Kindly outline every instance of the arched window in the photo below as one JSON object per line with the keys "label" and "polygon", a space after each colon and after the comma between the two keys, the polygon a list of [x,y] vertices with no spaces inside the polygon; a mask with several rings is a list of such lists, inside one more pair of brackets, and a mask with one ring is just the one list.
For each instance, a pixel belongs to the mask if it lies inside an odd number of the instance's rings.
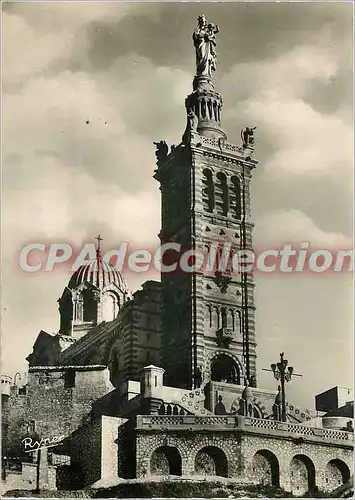
{"label": "arched window", "polygon": [[235,318],[234,311],[231,309],[229,309],[228,312],[228,324],[229,326],[232,330],[233,332],[235,329]]}
{"label": "arched window", "polygon": [[214,120],[218,122],[219,120],[218,112],[217,103],[215,100],[213,103],[213,116]]}
{"label": "arched window", "polygon": [[216,177],[217,177],[216,187],[215,192],[215,200],[217,212],[219,215],[228,216],[229,199],[228,194],[228,189],[226,177],[225,173],[219,172]]}
{"label": "arched window", "polygon": [[212,101],[209,99],[207,102],[208,115],[208,119],[212,120],[213,118],[212,105]]}
{"label": "arched window", "polygon": [[231,197],[230,203],[231,207],[231,211],[235,219],[241,219],[242,217],[241,191],[241,186],[239,177],[235,176],[234,175],[231,179],[231,193],[230,197]]}
{"label": "arched window", "polygon": [[227,319],[227,312],[225,307],[222,307],[221,310],[221,324],[222,328],[227,328],[228,324]]}
{"label": "arched window", "polygon": [[236,330],[240,333],[242,333],[243,328],[242,327],[242,318],[241,311],[239,310],[237,310],[235,316],[235,330]]}
{"label": "arched window", "polygon": [[94,297],[92,290],[85,289],[82,294],[83,298],[83,320],[88,322],[91,321],[97,321],[97,302]]}
{"label": "arched window", "polygon": [[101,319],[104,321],[112,321],[117,315],[118,310],[116,297],[113,294],[107,293],[103,296],[101,307],[102,307],[101,312]]}
{"label": "arched window", "polygon": [[203,209],[207,212],[212,213],[214,208],[214,189],[212,176],[212,172],[208,169],[204,169],[203,174],[202,185],[203,183],[202,195]]}
{"label": "arched window", "polygon": [[223,245],[218,248],[216,255],[216,271],[221,272],[225,274],[231,274],[233,271],[233,259],[234,253],[233,249],[230,250],[223,248]]}
{"label": "arched window", "polygon": [[215,328],[219,328],[220,324],[220,320],[218,307],[214,306],[212,312],[212,326]]}
{"label": "arched window", "polygon": [[212,310],[210,305],[208,303],[205,307],[205,326],[209,328],[213,327],[212,326]]}

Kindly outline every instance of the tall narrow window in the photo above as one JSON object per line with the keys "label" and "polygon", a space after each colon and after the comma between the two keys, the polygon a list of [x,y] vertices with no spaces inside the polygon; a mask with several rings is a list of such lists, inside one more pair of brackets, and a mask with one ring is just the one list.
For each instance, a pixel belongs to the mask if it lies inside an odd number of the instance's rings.
{"label": "tall narrow window", "polygon": [[230,275],[233,271],[233,261],[234,251],[231,249],[229,252],[224,250],[222,245],[220,246],[217,251],[216,256],[216,270],[223,273],[228,274]]}
{"label": "tall narrow window", "polygon": [[114,294],[110,293],[106,293],[103,297],[102,299],[101,306],[101,319],[104,321],[111,321],[115,318],[117,314],[116,309],[116,298]]}
{"label": "tall narrow window", "polygon": [[235,329],[235,322],[234,311],[231,309],[229,309],[228,312],[228,323],[230,327],[232,330],[233,332]]}
{"label": "tall narrow window", "polygon": [[219,311],[217,307],[213,307],[212,323],[214,328],[219,328]]}
{"label": "tall narrow window", "polygon": [[222,307],[221,310],[221,324],[222,328],[227,328],[228,324],[227,323],[227,313],[226,308]]}
{"label": "tall narrow window", "polygon": [[234,175],[231,179],[231,210],[234,217],[234,218],[241,219],[242,215],[241,192],[241,186],[239,177],[235,176]]}
{"label": "tall narrow window", "polygon": [[207,328],[211,328],[212,326],[212,312],[211,307],[208,303],[205,307],[205,325]]}
{"label": "tall narrow window", "polygon": [[208,169],[204,169],[203,174],[202,185],[203,183],[202,197],[203,207],[206,212],[212,213],[214,208],[214,189],[212,176],[212,172]]}
{"label": "tall narrow window", "polygon": [[226,177],[224,173],[220,172],[216,176],[217,178],[215,192],[215,200],[217,212],[220,215],[227,216],[228,212],[229,202],[228,189]]}
{"label": "tall narrow window", "polygon": [[97,319],[97,303],[94,297],[92,290],[85,289],[82,293],[83,299],[83,320],[86,321],[96,321]]}

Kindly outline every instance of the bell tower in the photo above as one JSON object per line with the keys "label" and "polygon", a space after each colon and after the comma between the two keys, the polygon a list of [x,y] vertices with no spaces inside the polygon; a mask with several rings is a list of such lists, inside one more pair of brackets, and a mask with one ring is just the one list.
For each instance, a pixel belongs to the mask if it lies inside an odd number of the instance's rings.
{"label": "bell tower", "polygon": [[[200,16],[192,38],[196,53],[196,74],[193,81],[193,91],[185,100],[187,123],[180,145],[170,147],[163,141],[156,143],[157,168],[154,176],[160,183],[162,202],[162,227],[160,237],[162,245],[179,245],[181,252],[164,252],[162,260],[164,265],[171,265],[183,255],[184,251],[205,253],[206,258],[203,265],[190,272],[178,269],[162,273],[163,325],[162,356],[168,384],[186,388],[197,388],[212,380],[241,385],[247,381],[252,386],[256,386],[256,361],[254,281],[252,272],[240,272],[239,268],[232,269],[232,258],[252,249],[252,228],[250,201],[250,188],[252,172],[257,163],[254,158],[254,129],[249,127],[242,131],[240,147],[229,142],[221,124],[222,98],[215,88],[213,73],[217,68],[216,37],[219,31],[218,26],[207,22],[205,16]],[[211,266],[205,267],[208,259]]]}

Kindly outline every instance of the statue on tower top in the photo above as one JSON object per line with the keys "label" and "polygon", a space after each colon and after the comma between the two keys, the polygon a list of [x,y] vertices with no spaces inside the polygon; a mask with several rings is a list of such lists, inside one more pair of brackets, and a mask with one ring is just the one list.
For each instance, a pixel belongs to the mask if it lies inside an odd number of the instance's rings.
{"label": "statue on tower top", "polygon": [[212,71],[216,71],[216,63],[217,57],[215,36],[219,31],[218,25],[207,23],[206,16],[202,15],[198,17],[198,25],[193,33],[193,40],[196,51],[196,76],[205,76],[212,77]]}

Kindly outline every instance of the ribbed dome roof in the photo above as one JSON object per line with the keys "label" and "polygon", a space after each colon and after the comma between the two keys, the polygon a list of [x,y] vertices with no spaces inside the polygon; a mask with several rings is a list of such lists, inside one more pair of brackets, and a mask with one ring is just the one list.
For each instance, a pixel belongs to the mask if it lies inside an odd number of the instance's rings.
{"label": "ribbed dome roof", "polygon": [[124,292],[128,291],[127,285],[123,277],[119,271],[115,269],[115,267],[108,262],[103,260],[99,252],[98,253],[97,258],[85,265],[79,267],[72,276],[68,284],[68,289],[75,289],[81,284],[87,282],[101,289],[102,289],[111,284],[115,284]]}

